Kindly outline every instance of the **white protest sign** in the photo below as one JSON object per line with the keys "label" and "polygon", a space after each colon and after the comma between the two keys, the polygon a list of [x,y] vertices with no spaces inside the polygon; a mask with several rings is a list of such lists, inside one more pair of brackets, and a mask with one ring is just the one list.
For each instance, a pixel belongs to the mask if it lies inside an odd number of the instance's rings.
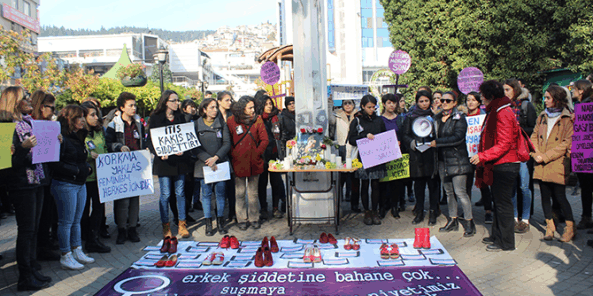
{"label": "white protest sign", "polygon": [[465,117],[468,123],[468,127],[466,135],[466,141],[468,152],[470,158],[478,153],[478,145],[479,145],[482,126],[484,122],[486,115],[478,115],[476,116],[471,116]]}
{"label": "white protest sign", "polygon": [[60,160],[60,145],[58,136],[61,132],[61,127],[59,122],[39,120],[32,120],[32,134],[37,138],[37,145],[32,148],[32,163],[35,164],[39,163],[56,162]]}
{"label": "white protest sign", "polygon": [[158,156],[172,155],[181,152],[187,151],[200,146],[201,145],[195,133],[194,124],[192,123],[185,123],[150,129],[151,138],[153,146]]}
{"label": "white protest sign", "polygon": [[357,140],[358,151],[362,161],[364,169],[376,166],[402,157],[401,151],[398,144],[397,136],[394,129],[375,135],[373,140],[366,138]]}
{"label": "white protest sign", "polygon": [[213,171],[209,166],[203,166],[204,180],[205,183],[207,184],[224,181],[229,180],[230,180],[230,170],[229,163],[228,161],[226,162],[220,163],[216,165],[217,170]]}
{"label": "white protest sign", "polygon": [[154,194],[154,186],[152,172],[152,164],[150,152],[146,150],[137,150],[139,151],[100,154],[96,160],[96,168],[99,193],[101,203],[129,197]]}

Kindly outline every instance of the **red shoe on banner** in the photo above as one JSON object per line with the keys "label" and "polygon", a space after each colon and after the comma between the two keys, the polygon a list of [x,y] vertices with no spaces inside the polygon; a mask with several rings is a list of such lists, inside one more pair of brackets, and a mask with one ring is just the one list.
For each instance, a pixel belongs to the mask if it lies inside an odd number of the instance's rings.
{"label": "red shoe on banner", "polygon": [[273,235],[270,239],[270,249],[272,253],[276,253],[279,252],[279,247],[276,240],[274,236]]}
{"label": "red shoe on banner", "polygon": [[424,228],[415,228],[415,239],[413,244],[413,248],[417,249],[422,248],[423,244],[423,236]]}
{"label": "red shoe on banner", "polygon": [[234,236],[230,236],[230,248],[233,249],[238,249],[240,245],[238,239]]}
{"label": "red shoe on banner", "polygon": [[430,237],[430,229],[428,228],[424,228],[423,230],[422,248],[426,249],[430,249],[431,248]]}

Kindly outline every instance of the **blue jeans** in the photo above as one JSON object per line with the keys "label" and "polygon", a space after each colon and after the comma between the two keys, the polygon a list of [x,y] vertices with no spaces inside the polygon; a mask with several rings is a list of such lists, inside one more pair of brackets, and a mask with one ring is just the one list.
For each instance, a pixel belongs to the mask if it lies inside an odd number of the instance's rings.
{"label": "blue jeans", "polygon": [[219,182],[207,184],[205,183],[204,179],[197,179],[196,177],[196,182],[200,182],[202,192],[201,196],[201,200],[203,208],[204,218],[212,218],[211,209],[211,201],[213,190],[214,189],[215,193],[217,212],[217,217],[223,217],[224,213],[225,200],[226,194],[226,181]]}
{"label": "blue jeans", "polygon": [[81,246],[81,230],[80,223],[86,201],[86,186],[56,180],[52,180],[51,185],[51,192],[54,197],[57,206],[58,218],[58,237],[60,250],[63,254],[69,252],[74,248]]}
{"label": "blue jeans", "polygon": [[[529,187],[530,177],[528,167],[526,161],[520,164],[518,184],[522,193],[522,213],[521,218],[527,220],[530,218],[531,202],[531,191]],[[519,217],[518,213],[517,200],[517,190],[516,185],[513,189],[513,199],[512,199],[514,210],[514,217],[517,218]]]}
{"label": "blue jeans", "polygon": [[174,186],[177,204],[177,208],[179,213],[179,221],[186,221],[185,199],[184,188],[184,183],[185,175],[179,175],[177,176],[158,176],[161,191],[159,205],[161,219],[162,223],[169,223],[169,199],[171,195],[171,183],[173,182]]}

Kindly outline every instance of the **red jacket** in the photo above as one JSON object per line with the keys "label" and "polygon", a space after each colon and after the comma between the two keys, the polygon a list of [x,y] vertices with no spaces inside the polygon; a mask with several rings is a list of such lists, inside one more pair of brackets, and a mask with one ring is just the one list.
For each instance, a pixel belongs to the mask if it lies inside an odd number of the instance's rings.
{"label": "red jacket", "polygon": [[[265,150],[269,143],[267,132],[262,119],[258,116],[255,122],[249,130],[250,135],[244,133],[248,133],[246,124],[238,124],[235,120],[235,116],[228,117],[227,123],[232,139],[232,146],[231,153],[234,172],[237,177],[248,177],[261,174],[264,170],[264,164],[263,155]],[[236,133],[239,126],[243,132],[240,134]],[[237,144],[240,140],[242,141]]]}
{"label": "red jacket", "polygon": [[[517,150],[518,137],[520,136],[519,131],[519,127],[515,115],[509,106],[502,106],[501,109],[490,111],[493,112],[498,112],[498,119],[496,123],[495,132],[486,132],[490,130],[487,124],[487,118],[484,124],[483,130],[480,141],[480,146],[478,155],[481,163],[486,163],[490,162],[494,165],[500,165],[498,164],[519,162]],[[487,142],[495,143],[493,145],[488,145]],[[494,141],[486,141],[487,137]]]}

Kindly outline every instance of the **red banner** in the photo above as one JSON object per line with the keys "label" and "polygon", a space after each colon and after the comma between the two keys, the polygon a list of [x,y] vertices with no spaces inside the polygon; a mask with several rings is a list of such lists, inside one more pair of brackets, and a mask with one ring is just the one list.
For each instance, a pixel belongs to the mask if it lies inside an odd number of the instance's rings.
{"label": "red banner", "polygon": [[25,27],[38,34],[40,33],[40,25],[39,21],[35,19],[12,7],[5,3],[3,3],[2,8],[2,15],[3,17],[21,25]]}

